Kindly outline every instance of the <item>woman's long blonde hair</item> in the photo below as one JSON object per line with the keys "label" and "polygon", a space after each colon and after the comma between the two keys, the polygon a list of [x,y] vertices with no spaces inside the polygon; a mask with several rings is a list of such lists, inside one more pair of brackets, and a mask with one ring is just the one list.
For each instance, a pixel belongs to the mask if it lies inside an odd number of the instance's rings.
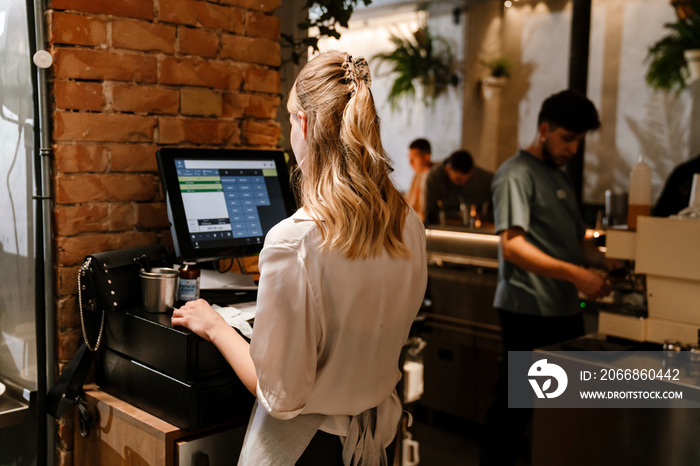
{"label": "woman's long blonde hair", "polygon": [[392,168],[381,142],[379,120],[370,89],[356,60],[346,54],[334,51],[322,53],[306,64],[298,76],[289,96],[287,107],[290,114],[295,115],[300,111],[305,114],[307,123],[306,141],[308,150],[304,163],[303,175],[299,179],[302,204],[316,221],[323,235],[322,250],[340,252],[350,259],[375,257],[385,250],[393,257],[409,257],[410,253],[403,241],[403,230],[408,206],[389,178]]}

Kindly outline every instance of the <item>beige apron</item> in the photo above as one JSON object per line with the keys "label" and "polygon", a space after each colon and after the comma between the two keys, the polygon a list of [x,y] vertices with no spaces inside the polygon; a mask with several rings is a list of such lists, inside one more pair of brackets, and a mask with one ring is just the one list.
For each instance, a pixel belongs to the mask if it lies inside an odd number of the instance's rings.
{"label": "beige apron", "polygon": [[[260,404],[256,401],[253,408],[238,463],[239,466],[294,466],[327,416],[319,414],[300,415],[288,420],[280,420],[269,415],[265,409],[258,409]],[[352,417],[347,437],[340,437],[343,444],[343,461],[346,466],[387,466],[387,461],[385,447],[373,436],[376,428],[377,408],[372,408]]]}

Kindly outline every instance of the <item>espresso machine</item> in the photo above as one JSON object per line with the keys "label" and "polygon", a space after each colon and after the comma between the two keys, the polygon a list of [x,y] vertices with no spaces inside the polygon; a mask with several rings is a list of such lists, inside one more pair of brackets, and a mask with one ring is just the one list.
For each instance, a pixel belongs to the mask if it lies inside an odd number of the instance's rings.
{"label": "espresso machine", "polygon": [[700,326],[700,221],[696,219],[639,217],[636,231],[629,231],[625,229],[611,228],[606,231],[606,257],[624,260],[629,264],[634,287],[641,291],[640,299],[635,302],[613,303],[602,308],[599,314],[599,333],[606,335],[644,342],[664,343],[673,340],[685,345],[698,345]]}

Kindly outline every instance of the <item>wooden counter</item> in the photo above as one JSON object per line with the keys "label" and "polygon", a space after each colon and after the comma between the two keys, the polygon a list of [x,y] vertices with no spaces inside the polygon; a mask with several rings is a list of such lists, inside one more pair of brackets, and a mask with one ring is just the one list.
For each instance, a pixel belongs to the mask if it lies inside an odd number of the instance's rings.
{"label": "wooden counter", "polygon": [[132,465],[171,466],[178,464],[177,451],[177,444],[185,439],[202,437],[209,433],[232,427],[244,425],[248,419],[238,419],[226,424],[196,431],[189,431],[181,429],[102,391],[95,385],[86,386],[86,401],[95,405],[100,414],[99,422],[91,429],[87,438],[81,437],[77,411],[76,408],[75,429],[74,465],[81,466],[107,465],[112,466]]}

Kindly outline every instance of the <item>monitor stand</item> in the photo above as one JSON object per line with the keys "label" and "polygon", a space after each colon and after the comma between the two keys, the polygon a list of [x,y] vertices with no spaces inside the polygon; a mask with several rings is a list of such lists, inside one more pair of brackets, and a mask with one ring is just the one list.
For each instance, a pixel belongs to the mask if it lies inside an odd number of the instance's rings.
{"label": "monitor stand", "polygon": [[200,289],[200,298],[204,299],[211,304],[216,304],[223,307],[229,305],[234,305],[240,303],[254,301],[257,299],[257,290],[217,289]]}
{"label": "monitor stand", "polygon": [[244,302],[255,301],[257,297],[257,287],[251,275],[231,272],[221,273],[214,270],[202,269],[200,281],[200,297],[206,300],[211,304],[216,304],[220,306],[230,305]]}

